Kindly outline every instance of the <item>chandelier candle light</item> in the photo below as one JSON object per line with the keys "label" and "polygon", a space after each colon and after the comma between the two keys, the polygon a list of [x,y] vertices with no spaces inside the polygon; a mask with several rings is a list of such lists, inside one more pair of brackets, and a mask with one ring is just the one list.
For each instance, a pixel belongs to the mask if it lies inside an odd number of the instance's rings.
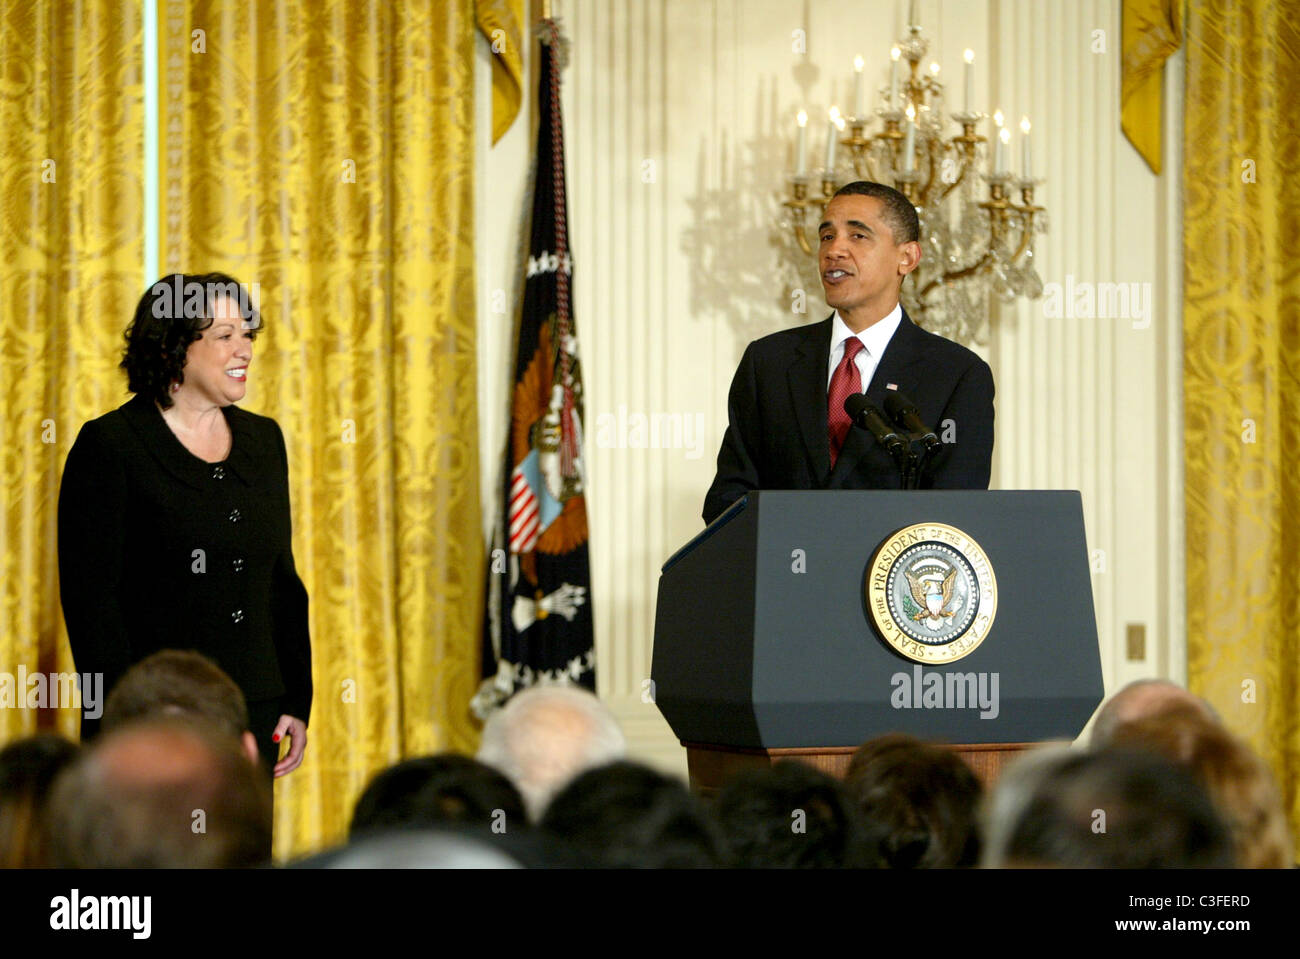
{"label": "chandelier candle light", "polygon": [[[798,248],[809,257],[815,252],[806,229],[839,186],[856,178],[891,183],[916,206],[921,225],[922,260],[901,293],[904,307],[921,326],[964,343],[985,340],[990,293],[1009,303],[1020,297],[1039,299],[1043,284],[1033,265],[1035,234],[1047,231],[1046,209],[1034,204],[1034,187],[1041,182],[1032,176],[1029,117],[1020,119],[1020,175],[1008,171],[1008,149],[1012,134],[1000,109],[992,116],[992,158],[984,150],[987,140],[975,131],[988,114],[972,110],[975,54],[970,48],[963,52],[963,109],[950,115],[961,130],[944,139],[944,86],[939,82],[940,64],[931,60],[928,71],[920,68],[929,48],[911,3],[906,36],[890,49],[889,87],[878,92],[881,104],[874,112],[880,126],[869,132],[865,64],[861,55],[854,59],[854,114],[846,119],[835,106],[830,107],[824,167],[815,175],[806,170],[806,111],[798,112],[795,172],[789,177],[790,193],[784,203]],[[820,176],[820,196],[810,196],[809,184]],[[902,77],[898,65],[905,59],[909,69]],[[845,167],[837,164],[838,154],[846,154]],[[1019,204],[1011,197],[1019,190]]]}

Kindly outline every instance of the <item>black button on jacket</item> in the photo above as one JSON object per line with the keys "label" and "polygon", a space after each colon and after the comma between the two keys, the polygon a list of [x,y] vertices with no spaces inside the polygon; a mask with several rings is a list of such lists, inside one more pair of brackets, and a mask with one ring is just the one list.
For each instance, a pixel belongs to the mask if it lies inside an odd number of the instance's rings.
{"label": "black button on jacket", "polygon": [[232,677],[250,703],[283,696],[282,712],[308,722],[312,693],[307,594],[293,563],[286,448],[276,421],[228,405],[223,410],[234,438],[229,456],[219,464],[207,463],[190,453],[174,435],[151,400],[137,396],[123,406],[83,426],[66,460],[58,505],[58,556],[61,599],[77,671],[103,673],[106,693],[129,666],[160,648],[193,649],[210,657]]}

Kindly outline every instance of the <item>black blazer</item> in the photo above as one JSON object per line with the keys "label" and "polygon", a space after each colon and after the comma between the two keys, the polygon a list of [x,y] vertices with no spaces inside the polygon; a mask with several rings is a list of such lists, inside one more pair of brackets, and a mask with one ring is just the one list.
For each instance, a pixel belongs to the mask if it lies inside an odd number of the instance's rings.
{"label": "black blazer", "polygon": [[58,556],[61,599],[77,671],[103,672],[106,693],[129,666],[160,648],[193,649],[210,657],[232,677],[250,703],[283,696],[281,712],[308,722],[313,691],[307,611],[308,597],[293,563],[286,449],[276,421],[229,406],[222,410],[232,431],[232,449],[226,461],[211,465],[192,455],[174,435],[152,401],[137,395],[125,405],[83,426],[66,460],[58,504]]}
{"label": "black blazer", "polygon": [[[900,489],[901,483],[895,463],[869,432],[855,425],[848,434],[833,471],[830,464],[827,395],[832,316],[821,322],[775,333],[749,343],[730,388],[727,429],[718,455],[716,476],[704,502],[703,517],[708,524],[747,491],[757,489]],[[882,411],[886,386],[891,383],[914,400],[925,423],[946,440],[921,486],[936,489],[988,489],[994,434],[994,383],[989,365],[969,349],[915,326],[904,311],[900,325],[888,344],[865,394]]]}

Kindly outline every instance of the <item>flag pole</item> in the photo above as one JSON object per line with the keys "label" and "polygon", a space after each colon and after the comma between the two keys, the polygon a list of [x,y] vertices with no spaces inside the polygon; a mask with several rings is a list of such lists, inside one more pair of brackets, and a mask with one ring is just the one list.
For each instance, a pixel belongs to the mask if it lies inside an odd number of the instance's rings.
{"label": "flag pole", "polygon": [[527,431],[508,432],[497,526],[487,572],[486,611],[481,648],[483,677],[470,706],[483,719],[521,689],[550,684],[577,685],[595,693],[596,669],[589,541],[582,445],[585,396],[571,300],[572,257],[569,244],[560,79],[566,48],[550,0],[530,0],[531,10],[538,10],[539,73],[530,237],[516,343],[510,423],[529,424]]}

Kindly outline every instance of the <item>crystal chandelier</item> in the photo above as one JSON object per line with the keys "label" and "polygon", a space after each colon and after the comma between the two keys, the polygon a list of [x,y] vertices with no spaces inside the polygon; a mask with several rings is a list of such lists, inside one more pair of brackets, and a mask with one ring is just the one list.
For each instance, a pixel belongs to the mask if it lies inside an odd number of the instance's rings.
{"label": "crystal chandelier", "polygon": [[[1034,205],[1034,185],[1043,182],[1032,177],[1028,118],[1022,118],[1020,175],[1008,170],[1007,155],[1011,137],[1000,110],[993,115],[993,155],[990,163],[976,127],[989,116],[971,109],[974,52],[965,50],[963,109],[950,115],[962,131],[944,140],[944,86],[938,81],[939,63],[921,69],[929,46],[913,13],[909,15],[908,36],[891,49],[890,84],[879,91],[879,130],[867,131],[867,101],[862,57],[855,58],[855,106],[853,116],[844,117],[831,107],[824,165],[816,176],[806,170],[807,115],[799,111],[795,171],[789,178],[788,223],[803,255],[815,253],[806,226],[816,226],[821,210],[840,185],[860,178],[892,184],[915,204],[920,219],[922,259],[901,290],[902,305],[920,326],[968,345],[986,341],[990,296],[1008,303],[1019,297],[1038,300],[1044,289],[1034,265],[1034,234],[1047,231],[1046,209]],[[809,196],[809,187],[819,175],[822,195]],[[900,79],[900,60],[907,61],[908,75]],[[837,158],[846,153],[849,163],[840,165]],[[981,180],[988,185],[982,200]]]}

